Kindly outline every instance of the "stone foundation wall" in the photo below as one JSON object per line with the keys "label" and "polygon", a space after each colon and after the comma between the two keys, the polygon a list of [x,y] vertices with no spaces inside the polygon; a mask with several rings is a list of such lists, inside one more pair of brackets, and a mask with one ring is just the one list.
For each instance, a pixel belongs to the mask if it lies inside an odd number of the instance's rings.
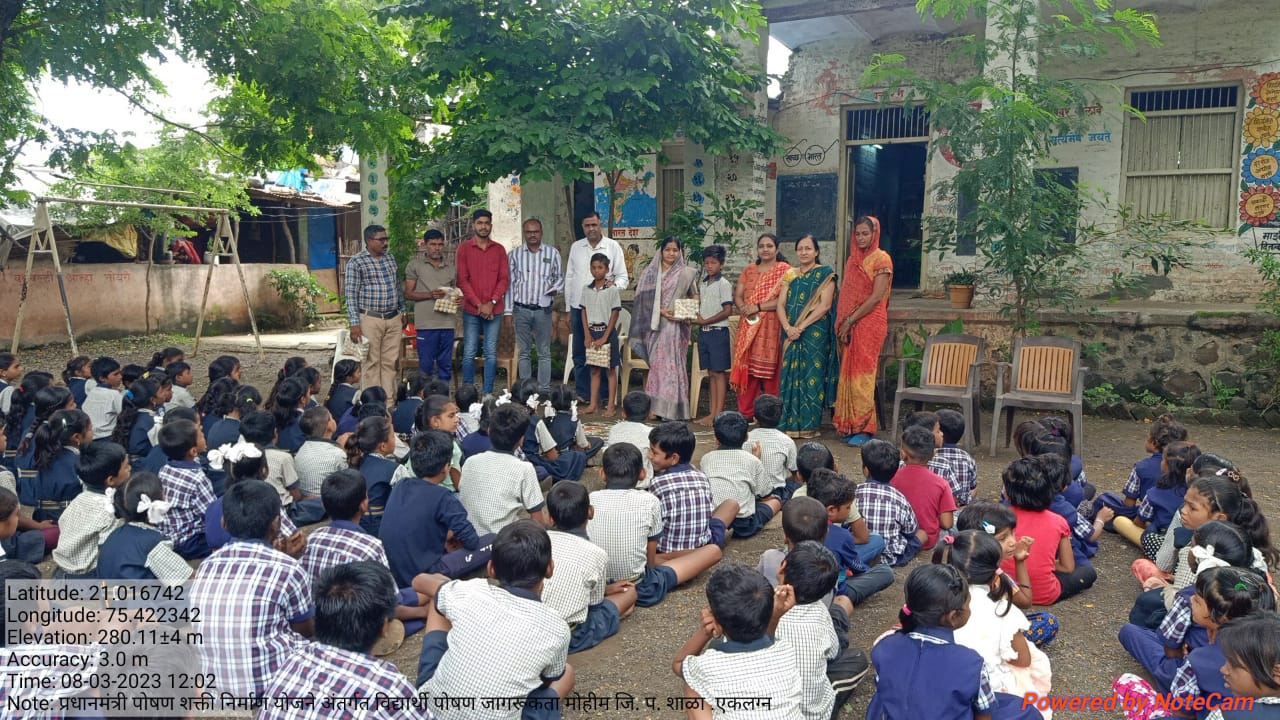
{"label": "stone foundation wall", "polygon": [[[1249,311],[1208,311],[1160,305],[1149,310],[1101,310],[1094,313],[1052,313],[1041,317],[1041,333],[1078,339],[1085,345],[1086,389],[1097,388],[1086,396],[1086,409],[1113,417],[1147,419],[1167,411],[1202,422],[1280,427],[1280,404],[1273,395],[1278,369],[1260,366],[1263,356],[1256,350],[1264,330],[1280,328],[1279,319]],[[1012,344],[1008,322],[990,310],[953,310],[939,304],[937,309],[904,308],[890,311],[890,335],[884,352],[901,355],[902,340],[907,331],[918,337],[921,324],[931,334],[946,322],[961,316],[965,332],[987,338],[988,359],[1008,361]],[[983,392],[989,405],[995,390],[994,367],[983,371]],[[897,382],[896,374],[888,371],[882,381],[891,393]]]}

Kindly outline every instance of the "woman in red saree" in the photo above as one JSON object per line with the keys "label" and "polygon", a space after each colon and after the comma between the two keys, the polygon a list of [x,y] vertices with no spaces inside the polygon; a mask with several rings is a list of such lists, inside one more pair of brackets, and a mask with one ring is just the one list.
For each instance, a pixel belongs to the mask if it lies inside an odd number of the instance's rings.
{"label": "woman in red saree", "polygon": [[742,317],[738,327],[730,378],[730,384],[737,394],[739,411],[750,421],[754,418],[754,402],[761,393],[777,395],[779,391],[781,344],[781,330],[776,312],[777,301],[783,275],[791,266],[778,256],[777,237],[765,232],[757,241],[758,258],[755,264],[748,265],[741,274],[735,292],[735,302]]}
{"label": "woman in red saree", "polygon": [[841,366],[833,420],[838,433],[845,436],[849,445],[860,446],[875,435],[878,426],[875,402],[875,386],[880,352],[887,334],[887,308],[893,269],[891,257],[879,247],[881,224],[876,217],[862,216],[855,224],[849,258],[846,263],[838,306],[836,331],[839,344],[846,346]]}

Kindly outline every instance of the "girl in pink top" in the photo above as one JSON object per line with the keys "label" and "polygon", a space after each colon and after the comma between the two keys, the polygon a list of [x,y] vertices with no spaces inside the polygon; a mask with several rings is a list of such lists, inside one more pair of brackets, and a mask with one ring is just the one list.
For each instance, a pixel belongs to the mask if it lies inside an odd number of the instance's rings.
{"label": "girl in pink top", "polygon": [[[1064,518],[1049,510],[1054,494],[1053,485],[1041,464],[1034,456],[1015,460],[1002,473],[1004,499],[1010,504],[1017,518],[1016,533],[1019,538],[1030,537],[1032,541],[1026,565],[1032,587],[1032,595],[1035,605],[1048,605],[1076,594],[1092,586],[1097,578],[1096,572],[1088,562],[1073,556],[1070,540],[1070,530]],[[1007,559],[1001,567],[1012,575],[1015,570],[1013,559]]]}

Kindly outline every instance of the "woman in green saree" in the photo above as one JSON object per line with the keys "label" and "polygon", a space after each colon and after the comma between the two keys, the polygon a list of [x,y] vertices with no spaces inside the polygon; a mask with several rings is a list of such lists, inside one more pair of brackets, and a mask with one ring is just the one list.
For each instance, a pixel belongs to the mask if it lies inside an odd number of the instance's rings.
{"label": "woman in green saree", "polygon": [[832,316],[836,279],[833,269],[820,263],[819,248],[811,235],[804,235],[795,244],[796,264],[784,275],[778,301],[777,311],[783,334],[780,394],[783,406],[783,418],[778,428],[794,438],[817,438],[824,411],[834,402],[838,367]]}

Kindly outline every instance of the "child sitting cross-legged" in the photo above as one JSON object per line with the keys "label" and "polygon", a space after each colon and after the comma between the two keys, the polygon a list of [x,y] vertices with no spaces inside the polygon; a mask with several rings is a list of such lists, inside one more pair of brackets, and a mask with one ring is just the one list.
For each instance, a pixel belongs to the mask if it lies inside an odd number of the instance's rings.
{"label": "child sitting cross-legged", "polygon": [[[1050,510],[1055,490],[1042,464],[1034,457],[1016,459],[1003,471],[1004,496],[1017,516],[1016,531],[1019,538],[1029,537],[1033,540],[1026,563],[1035,605],[1048,605],[1072,596],[1092,586],[1098,575],[1088,561],[1081,561],[1074,556],[1066,520]],[[1002,566],[1009,573],[1015,570],[1014,561],[1007,559]]]}
{"label": "child sitting cross-legged", "polygon": [[555,573],[545,581],[542,597],[543,602],[561,615],[570,626],[572,635],[568,653],[573,654],[595,646],[618,631],[620,619],[631,615],[637,599],[635,584],[629,581],[607,583],[608,554],[591,542],[585,527],[594,514],[587,489],[580,483],[557,483],[548,494],[547,507],[554,524],[550,532]]}
{"label": "child sitting cross-legged", "polygon": [[631,391],[624,396],[621,403],[624,419],[614,424],[610,429],[605,443],[606,447],[622,443],[628,443],[640,450],[644,459],[645,478],[638,487],[645,490],[654,477],[654,471],[648,453],[651,428],[644,423],[650,413],[651,401],[648,395],[642,391]]}
{"label": "child sitting cross-legged", "polygon": [[863,650],[848,647],[849,616],[846,598],[842,597],[828,609],[822,603],[829,596],[841,571],[840,563],[834,554],[819,542],[805,541],[794,546],[783,561],[778,573],[778,585],[793,587],[796,605],[781,616],[775,634],[776,640],[789,643],[795,648],[804,695],[802,713],[806,720],[826,720],[836,714],[871,667]]}
{"label": "child sitting cross-legged", "polygon": [[[370,561],[359,561],[330,568],[315,581],[314,642],[301,642],[271,679],[266,691],[266,698],[339,697],[385,698],[387,703],[369,717],[394,717],[390,703],[405,702],[416,695],[415,689],[395,665],[368,657],[379,653],[376,647],[395,633],[396,586],[386,567]],[[327,716],[329,712],[315,705],[313,709],[291,710],[288,704],[265,703],[257,720],[311,720]]]}
{"label": "child sitting cross-legged", "polygon": [[[320,528],[308,536],[306,550],[299,561],[304,570],[316,580],[326,571],[336,566],[365,561],[371,561],[389,569],[389,562],[382,541],[364,531],[358,523],[368,503],[365,481],[355,469],[345,468],[333,473],[322,482],[322,496],[326,511],[332,519],[328,525]],[[406,584],[400,586],[395,616],[403,625],[401,636],[415,633],[423,628],[426,616],[425,599]]]}
{"label": "child sitting cross-legged", "polygon": [[[280,436],[276,416],[267,412],[253,412],[244,417],[241,423],[241,436],[247,441],[263,448],[268,468],[266,480],[279,494],[286,514],[295,526],[305,525],[317,522],[325,516],[321,498],[315,495],[306,495],[302,492],[293,456],[277,444]],[[286,391],[291,383],[286,381]]]}
{"label": "child sitting cross-legged", "polygon": [[611,582],[626,581],[635,582],[639,607],[650,607],[662,601],[669,592],[719,562],[723,553],[720,545],[708,544],[659,564],[657,556],[658,541],[664,529],[661,501],[649,492],[635,490],[644,471],[639,451],[629,445],[617,445],[605,451],[601,471],[605,488],[590,494],[594,514],[587,527],[591,541],[605,550],[609,555],[608,578]]}
{"label": "child sitting cross-legged", "polygon": [[672,669],[685,685],[684,705],[690,718],[710,718],[716,710],[719,718],[765,717],[742,711],[738,705],[739,698],[762,698],[768,701],[768,718],[801,719],[800,709],[805,703],[802,678],[795,670],[798,666],[796,649],[790,642],[773,639],[781,617],[796,605],[796,597],[790,585],[774,588],[758,573],[745,566],[735,564],[719,568],[706,583],[708,606],[702,610],[698,628],[675,656]]}
{"label": "child sitting cross-legged", "polygon": [[452,434],[437,429],[416,433],[412,440],[409,459],[414,476],[403,480],[394,486],[388,499],[379,534],[386,551],[393,574],[401,587],[408,587],[419,573],[437,573],[450,577],[464,576],[484,566],[489,560],[494,534],[479,535],[467,516],[467,511],[457,496],[441,485],[449,473],[455,443]]}
{"label": "child sitting cross-legged", "polygon": [[165,489],[165,497],[170,506],[159,528],[173,541],[175,550],[184,558],[189,560],[207,556],[210,551],[205,534],[204,516],[215,499],[213,487],[196,458],[206,450],[203,433],[199,423],[185,420],[162,424],[159,434],[159,443],[168,459],[168,463],[157,473]]}
{"label": "child sitting cross-legged", "polygon": [[1136,517],[1138,504],[1157,483],[1163,474],[1161,468],[1164,448],[1172,442],[1185,441],[1188,436],[1186,427],[1174,419],[1172,415],[1164,414],[1149,425],[1145,442],[1145,449],[1150,455],[1135,463],[1120,494],[1109,492],[1098,495],[1093,501],[1092,512],[1095,516],[1102,507],[1110,507],[1117,516],[1131,518]]}
{"label": "child sitting cross-legged", "polygon": [[262,480],[247,478],[230,486],[223,498],[223,523],[233,539],[200,564],[191,593],[192,606],[199,609],[204,640],[198,647],[204,671],[216,674],[221,689],[239,696],[261,695],[278,669],[291,657],[304,638],[313,635],[312,579],[293,558],[272,547],[279,534],[282,510],[277,492]]}
{"label": "child sitting cross-legged", "polygon": [[575,674],[566,657],[572,633],[562,617],[540,601],[546,579],[553,575],[552,546],[547,530],[537,522],[521,520],[504,527],[498,534],[488,566],[489,579],[451,580],[441,575],[421,575],[414,579],[414,589],[432,599],[418,667],[419,691],[435,698],[529,698],[523,709],[511,703],[483,711],[478,703],[433,703],[432,713],[440,720],[507,720],[560,717],[558,703],[573,689]]}
{"label": "child sitting cross-legged", "polygon": [[876,689],[867,711],[867,718],[949,718],[972,717],[976,720],[1037,719],[1042,717],[1032,704],[1024,703],[1022,697],[993,691],[988,672],[979,653],[955,642],[954,632],[965,625],[970,617],[970,594],[968,581],[960,571],[951,565],[929,564],[914,568],[905,582],[905,602],[899,612],[900,629],[881,638],[871,652],[876,678]]}
{"label": "child sitting cross-legged", "polygon": [[[584,453],[588,461],[602,449],[604,442],[602,438],[586,435],[578,417],[576,391],[571,387],[558,383],[552,385],[549,392],[549,402],[555,412],[554,417],[547,419],[548,429],[557,444],[557,451],[573,449]],[[613,417],[611,405],[605,416]]]}
{"label": "child sitting cross-legged", "polygon": [[175,551],[173,543],[158,528],[169,507],[161,481],[156,475],[144,472],[131,475],[117,490],[112,499],[115,516],[124,522],[112,531],[98,548],[96,577],[105,580],[157,580],[167,585],[178,585],[192,576],[191,566]]}
{"label": "child sitting cross-legged", "polygon": [[[885,551],[885,538],[871,532],[865,519],[859,510],[857,501],[851,499],[847,519],[840,523],[853,537],[858,557],[868,566],[873,565]],[[802,446],[798,454],[796,476],[798,485],[794,496],[808,496],[808,483],[814,474],[821,469],[839,472],[834,457],[826,446],[816,441],[809,441]]]}
{"label": "child sitting cross-legged", "polygon": [[77,462],[77,472],[84,490],[71,501],[60,519],[60,534],[58,546],[52,551],[56,566],[53,577],[64,579],[97,579],[96,570],[100,545],[119,525],[110,496],[130,477],[131,470],[128,456],[123,447],[114,443],[90,443],[82,447]]}
{"label": "child sitting cross-legged", "polygon": [[994,690],[1021,696],[1030,693],[1042,697],[1050,693],[1052,676],[1048,657],[1028,639],[1026,632],[1031,628],[1028,619],[1013,603],[1014,580],[1000,571],[1002,547],[995,537],[980,530],[967,530],[946,538],[935,548],[932,559],[935,564],[948,564],[960,570],[969,582],[970,608],[971,614],[967,623],[954,631],[956,643],[975,650],[982,656]]}
{"label": "child sitting cross-legged", "polygon": [[747,443],[756,443],[760,448],[760,459],[772,484],[772,494],[785,503],[800,484],[793,477],[797,470],[797,447],[794,439],[776,428],[782,417],[782,402],[776,395],[762,394],[755,399],[753,409],[758,426],[747,434]]}
{"label": "child sitting cross-legged", "polygon": [[956,504],[949,484],[929,467],[935,447],[935,435],[919,426],[909,426],[903,431],[900,443],[903,465],[894,476],[891,483],[910,503],[920,527],[925,533],[922,548],[927,550],[934,546],[943,531],[949,531],[954,525],[954,515]]}
{"label": "child sitting cross-legged", "polygon": [[942,435],[943,442],[935,451],[935,461],[948,467],[954,473],[955,481],[951,486],[954,498],[958,506],[963,507],[973,500],[977,485],[976,464],[971,454],[957,445],[963,438],[967,423],[962,413],[952,409],[941,409],[936,412],[937,422]]}
{"label": "child sitting cross-legged", "polygon": [[[668,560],[712,544],[724,549],[725,530],[738,514],[738,500],[726,500],[718,505],[711,505],[711,482],[704,473],[689,463],[699,440],[685,423],[673,419],[649,431],[649,459],[655,474],[649,490],[662,506],[662,536],[658,538],[658,561]],[[643,478],[636,487],[644,484]]]}
{"label": "child sitting cross-legged", "polygon": [[[210,460],[217,468],[226,471],[228,488],[239,482],[252,479],[265,481],[269,473],[269,464],[263,447],[242,440],[233,445],[226,445],[210,452]],[[223,520],[223,498],[216,498],[209,506],[204,515],[205,538],[210,550],[221,548],[233,539]],[[301,558],[305,551],[306,537],[291,520],[282,507],[280,525],[275,548],[295,558]]]}
{"label": "child sitting cross-legged", "polygon": [[305,410],[298,424],[307,438],[294,456],[294,465],[298,481],[298,488],[303,496],[316,497],[321,496],[323,480],[333,473],[348,467],[346,453],[331,439],[336,429],[336,421],[326,407],[318,406]]}
{"label": "child sitting cross-legged", "polygon": [[[855,488],[854,496],[871,534],[882,537],[885,544],[883,562],[894,567],[903,566],[912,560],[919,551],[927,536],[919,526],[914,510],[904,495],[890,483],[899,471],[900,453],[890,442],[869,439],[861,448],[861,459],[865,480]],[[801,455],[802,467],[805,454],[802,449]]]}
{"label": "child sitting cross-legged", "polygon": [[[824,543],[838,558],[841,570],[836,587],[837,594],[846,595],[854,605],[864,601],[872,595],[890,586],[894,579],[893,571],[888,565],[880,564],[868,567],[868,563],[876,557],[865,559],[851,532],[841,524],[849,519],[854,500],[854,487],[847,477],[831,470],[820,469],[815,471],[808,484],[810,498],[816,500],[824,506],[829,524]],[[864,545],[877,554],[880,548]]]}
{"label": "child sitting cross-legged", "polygon": [[[968,488],[961,488],[958,476],[948,462],[937,456],[936,452],[944,446],[944,438],[937,413],[927,411],[912,412],[903,422],[903,431],[911,427],[918,427],[929,431],[934,439],[933,452],[925,465],[930,470],[946,481],[955,499],[957,490],[961,490],[961,496],[968,493]],[[902,461],[906,464],[906,458]]]}
{"label": "child sitting cross-legged", "polygon": [[744,416],[735,411],[725,411],[714,417],[713,428],[719,447],[704,454],[700,466],[709,479],[714,505],[732,498],[739,506],[737,516],[729,526],[736,538],[748,538],[758,533],[781,508],[783,502],[777,497],[770,495],[773,489],[773,478],[766,473],[757,453],[742,449],[747,437],[748,424]]}
{"label": "child sitting cross-legged", "polygon": [[495,533],[518,520],[522,509],[545,525],[549,523],[545,513],[543,496],[533,466],[528,462],[517,459],[512,453],[524,438],[530,421],[528,410],[510,402],[494,408],[489,425],[489,437],[494,449],[470,457],[464,467],[459,483],[458,498],[466,510],[469,519],[478,534]]}
{"label": "child sitting cross-legged", "polygon": [[797,448],[796,469],[792,482],[796,484],[791,497],[804,496],[808,494],[807,484],[814,471],[820,468],[837,470],[837,464],[834,457],[828,448],[819,441],[810,440]]}
{"label": "child sitting cross-legged", "polygon": [[1014,573],[1007,572],[1008,565],[1003,565],[1000,572],[1011,588],[1010,601],[1025,614],[1030,627],[1024,633],[1037,647],[1044,647],[1056,637],[1060,625],[1056,616],[1046,611],[1025,612],[1033,606],[1032,580],[1026,566],[1033,540],[1029,537],[1018,538],[1015,533],[1017,517],[1012,509],[1000,502],[977,500],[962,510],[957,519],[957,531],[978,530],[993,537],[1001,545],[1002,563],[1013,562]]}

